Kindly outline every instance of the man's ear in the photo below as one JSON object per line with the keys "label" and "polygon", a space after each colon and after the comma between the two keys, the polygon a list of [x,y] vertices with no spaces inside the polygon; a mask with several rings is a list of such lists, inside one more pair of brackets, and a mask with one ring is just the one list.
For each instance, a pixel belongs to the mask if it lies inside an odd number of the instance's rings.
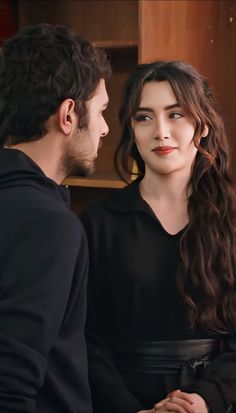
{"label": "man's ear", "polygon": [[73,128],[74,123],[76,116],[74,110],[75,104],[73,100],[71,99],[65,99],[61,104],[59,107],[58,112],[58,125],[61,131],[66,135],[70,135],[71,132]]}
{"label": "man's ear", "polygon": [[203,132],[201,135],[202,138],[206,138],[207,137],[209,132],[209,128],[207,124],[206,126],[205,124]]}

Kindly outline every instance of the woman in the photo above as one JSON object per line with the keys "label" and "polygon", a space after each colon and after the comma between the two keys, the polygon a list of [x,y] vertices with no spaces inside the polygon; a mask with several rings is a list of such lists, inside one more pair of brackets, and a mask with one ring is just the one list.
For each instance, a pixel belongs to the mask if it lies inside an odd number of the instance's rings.
{"label": "woman", "polygon": [[122,137],[116,156],[116,163],[120,171],[128,171],[131,157],[135,160],[138,168],[138,178],[124,189],[114,193],[109,200],[89,208],[81,216],[88,236],[91,258],[89,284],[87,332],[89,357],[89,370],[95,413],[175,412],[180,413],[222,413],[232,411],[236,395],[236,356],[234,340],[236,325],[236,199],[228,168],[228,150],[223,123],[218,113],[206,80],[190,65],[179,62],[157,62],[139,66],[129,78],[125,87],[120,115],[123,131]]}

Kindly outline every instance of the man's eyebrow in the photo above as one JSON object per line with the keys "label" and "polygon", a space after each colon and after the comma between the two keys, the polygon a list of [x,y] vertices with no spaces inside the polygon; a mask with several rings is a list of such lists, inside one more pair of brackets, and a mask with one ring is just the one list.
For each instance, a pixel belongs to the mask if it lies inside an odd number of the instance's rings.
{"label": "man's eyebrow", "polygon": [[[148,107],[138,107],[135,111],[135,113],[142,111],[149,112],[153,113],[155,111],[152,108]],[[169,105],[165,107],[164,106],[164,110],[168,110],[176,108],[180,108],[180,104],[176,102],[177,103],[171,104],[173,105]]]}

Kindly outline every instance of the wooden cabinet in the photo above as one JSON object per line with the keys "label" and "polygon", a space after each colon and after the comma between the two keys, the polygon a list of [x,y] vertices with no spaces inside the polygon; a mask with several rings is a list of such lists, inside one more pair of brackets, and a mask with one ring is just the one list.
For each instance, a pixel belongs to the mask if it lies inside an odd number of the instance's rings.
{"label": "wooden cabinet", "polygon": [[[235,100],[236,90],[236,55],[235,51],[236,35],[236,1],[212,0],[77,0],[18,0],[18,6],[19,26],[43,22],[63,24],[68,23],[72,25],[76,31],[87,38],[97,46],[105,48],[110,55],[114,74],[107,84],[110,97],[110,104],[106,114],[106,119],[110,128],[109,135],[104,139],[97,163],[97,173],[91,178],[70,177],[66,182],[72,187],[72,197],[74,210],[79,210],[84,204],[104,197],[110,191],[125,185],[115,174],[113,162],[114,152],[120,137],[120,129],[117,116],[123,84],[129,73],[139,63],[162,59],[184,60],[190,62],[208,78],[215,91],[225,118],[233,157],[236,161],[236,141],[233,136],[236,132]],[[236,162],[233,162],[233,171],[236,178]]]}

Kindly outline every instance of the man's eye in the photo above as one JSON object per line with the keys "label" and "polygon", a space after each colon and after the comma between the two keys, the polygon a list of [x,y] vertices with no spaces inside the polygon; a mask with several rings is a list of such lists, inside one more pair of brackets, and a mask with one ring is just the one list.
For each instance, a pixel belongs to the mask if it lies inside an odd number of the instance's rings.
{"label": "man's eye", "polygon": [[170,118],[177,119],[184,117],[183,116],[183,114],[182,113],[174,112],[170,114]]}
{"label": "man's eye", "polygon": [[143,122],[151,120],[151,117],[148,115],[143,114],[139,114],[135,116],[135,120],[139,122]]}

